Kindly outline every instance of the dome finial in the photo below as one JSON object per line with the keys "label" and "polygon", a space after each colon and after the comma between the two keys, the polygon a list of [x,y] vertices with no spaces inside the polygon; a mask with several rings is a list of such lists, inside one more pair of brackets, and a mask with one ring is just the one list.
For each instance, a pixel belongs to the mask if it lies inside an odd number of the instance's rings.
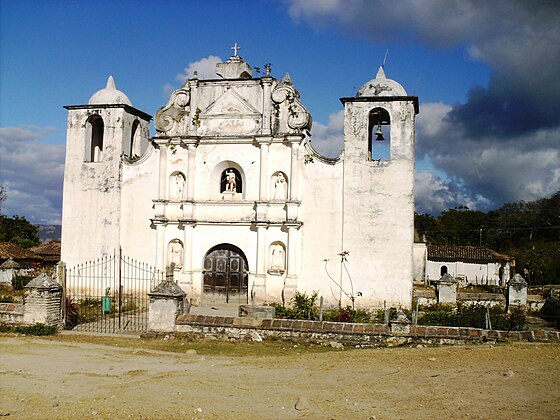
{"label": "dome finial", "polygon": [[116,90],[116,87],[114,79],[112,75],[111,74],[108,78],[106,86],[106,89],[111,89]]}
{"label": "dome finial", "polygon": [[385,66],[381,65],[376,75],[376,79],[386,79],[386,76],[384,71],[384,67]]}

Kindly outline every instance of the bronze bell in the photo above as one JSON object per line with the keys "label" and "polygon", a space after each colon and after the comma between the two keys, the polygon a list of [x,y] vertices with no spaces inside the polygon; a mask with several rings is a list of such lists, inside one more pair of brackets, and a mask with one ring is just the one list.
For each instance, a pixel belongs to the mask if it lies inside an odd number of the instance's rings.
{"label": "bronze bell", "polygon": [[375,132],[376,136],[376,141],[384,141],[383,133],[382,129],[381,124],[379,124]]}

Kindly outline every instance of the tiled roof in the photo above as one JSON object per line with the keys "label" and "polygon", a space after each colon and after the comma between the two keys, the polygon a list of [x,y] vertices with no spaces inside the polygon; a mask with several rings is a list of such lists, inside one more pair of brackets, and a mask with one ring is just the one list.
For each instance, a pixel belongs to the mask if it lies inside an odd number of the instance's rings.
{"label": "tiled roof", "polygon": [[6,242],[0,242],[0,258],[2,260],[11,258],[15,260],[31,260],[38,259],[36,254],[26,249],[20,247],[12,243]]}
{"label": "tiled roof", "polygon": [[496,262],[502,260],[509,260],[513,258],[511,257],[499,254],[487,248],[482,247],[470,246],[437,245],[436,245],[427,245],[427,256],[428,260],[437,261],[452,261],[475,262]]}
{"label": "tiled roof", "polygon": [[61,241],[51,241],[36,247],[31,248],[30,250],[41,257],[42,260],[47,261],[57,262],[60,260],[61,250]]}

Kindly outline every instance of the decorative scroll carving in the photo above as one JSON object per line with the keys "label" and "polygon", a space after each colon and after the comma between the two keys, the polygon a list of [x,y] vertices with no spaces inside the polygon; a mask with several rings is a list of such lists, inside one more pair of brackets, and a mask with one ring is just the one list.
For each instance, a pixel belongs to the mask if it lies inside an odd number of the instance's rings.
{"label": "decorative scroll carving", "polygon": [[288,115],[287,122],[288,127],[295,132],[300,132],[305,129],[310,129],[312,122],[310,114],[300,101],[300,93],[294,88],[288,75],[276,86],[271,95],[273,102],[279,105],[286,102]]}
{"label": "decorative scroll carving", "polygon": [[173,92],[171,97],[167,104],[156,113],[154,124],[157,132],[167,134],[171,133],[190,111],[190,91],[186,88],[182,88]]}

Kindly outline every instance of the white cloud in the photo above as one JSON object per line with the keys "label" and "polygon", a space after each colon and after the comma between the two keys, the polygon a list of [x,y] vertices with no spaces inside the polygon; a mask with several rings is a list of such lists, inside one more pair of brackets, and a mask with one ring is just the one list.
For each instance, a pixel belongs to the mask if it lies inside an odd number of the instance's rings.
{"label": "white cloud", "polygon": [[189,78],[193,78],[196,71],[198,79],[213,79],[217,78],[216,71],[216,64],[222,62],[222,58],[212,55],[208,56],[197,61],[189,63],[182,73],[180,73],[176,76],[176,80],[183,83]]}
{"label": "white cloud", "polygon": [[30,222],[38,224],[57,224],[61,223],[62,187],[64,167],[65,147],[61,145],[44,144],[37,141],[47,134],[55,129],[28,126],[26,127],[12,127],[0,128],[0,178],[6,189],[7,198],[2,207],[3,214],[25,216]]}
{"label": "white cloud", "polygon": [[335,157],[339,155],[343,147],[344,113],[344,109],[337,112],[330,114],[328,124],[324,125],[317,122],[313,122],[312,131],[312,144],[314,149],[321,154],[328,157]]}

